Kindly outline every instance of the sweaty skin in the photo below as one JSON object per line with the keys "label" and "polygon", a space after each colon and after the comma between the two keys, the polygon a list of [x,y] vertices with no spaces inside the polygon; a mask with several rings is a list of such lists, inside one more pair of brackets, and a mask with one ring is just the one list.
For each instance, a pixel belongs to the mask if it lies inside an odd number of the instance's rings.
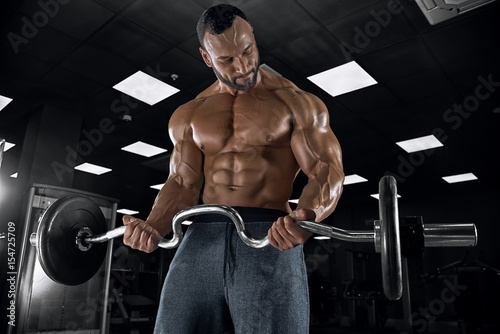
{"label": "sweaty skin", "polygon": [[[301,90],[290,81],[281,77],[259,69],[259,56],[252,27],[245,21],[237,16],[232,27],[218,35],[205,34],[204,47],[199,49],[206,64],[214,70],[217,81],[191,101],[179,107],[172,116],[169,125],[169,134],[174,145],[171,157],[169,177],[157,197],[147,222],[125,215],[122,222],[128,226],[124,235],[124,244],[149,253],[156,248],[156,238],[170,233],[172,217],[180,210],[198,204],[200,190],[204,181],[203,203],[276,209],[290,212],[288,216],[279,218],[270,229],[268,235],[271,245],[281,250],[289,249],[306,242],[312,234],[295,224],[294,220],[321,221],[333,212],[341,195],[344,177],[340,146],[329,125],[329,115],[326,106],[315,96]],[[297,209],[292,211],[288,203],[292,190],[293,182],[300,169],[309,177],[300,197]]]}

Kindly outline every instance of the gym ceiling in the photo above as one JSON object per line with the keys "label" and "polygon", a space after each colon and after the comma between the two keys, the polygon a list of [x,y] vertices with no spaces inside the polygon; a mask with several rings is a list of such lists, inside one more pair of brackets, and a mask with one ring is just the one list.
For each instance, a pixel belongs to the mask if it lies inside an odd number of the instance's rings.
{"label": "gym ceiling", "polygon": [[[226,2],[239,6],[248,16],[253,26],[263,63],[306,90],[320,97],[329,109],[332,128],[341,143],[346,175],[357,174],[369,181],[346,186],[340,205],[377,204],[369,195],[377,193],[379,177],[387,173],[397,176],[401,201],[496,190],[500,187],[499,129],[500,121],[500,2],[490,2],[459,15],[453,6],[439,10],[451,17],[432,26],[414,0],[386,1],[362,0],[235,0]],[[27,121],[32,113],[45,104],[83,115],[83,130],[99,129],[99,123],[105,118],[113,121],[113,128],[81,161],[107,167],[113,171],[98,176],[75,170],[73,187],[119,199],[122,207],[139,211],[139,216],[146,216],[158,191],[149,187],[164,182],[168,174],[168,159],[172,146],[167,133],[168,120],[178,106],[190,100],[214,81],[213,71],[205,66],[199,54],[195,25],[203,10],[216,2],[211,0],[27,0],[23,1],[4,1],[0,6],[0,95],[14,99],[0,112],[0,136],[17,145],[5,153],[1,172],[2,178],[15,187],[16,180],[7,176],[17,172],[22,150]],[[352,61],[361,66],[378,83],[359,90],[333,97],[312,83],[307,77]],[[153,105],[130,99],[127,103],[113,86],[139,70],[151,74],[181,91]],[[432,134],[443,143],[442,147],[417,153],[407,153],[395,143]],[[167,153],[147,158],[126,152],[121,147],[140,141],[167,149]],[[445,182],[441,177],[472,172],[478,180],[452,184]],[[305,180],[300,173],[294,187],[294,198],[298,196]],[[131,121],[122,120],[124,115],[130,115]]]}

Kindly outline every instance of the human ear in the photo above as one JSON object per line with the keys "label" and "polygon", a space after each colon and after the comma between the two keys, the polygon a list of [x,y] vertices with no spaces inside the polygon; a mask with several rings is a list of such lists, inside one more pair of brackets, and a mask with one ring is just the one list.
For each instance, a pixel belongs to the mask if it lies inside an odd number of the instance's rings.
{"label": "human ear", "polygon": [[205,63],[208,67],[212,67],[212,64],[210,56],[206,50],[202,47],[200,47],[199,50]]}

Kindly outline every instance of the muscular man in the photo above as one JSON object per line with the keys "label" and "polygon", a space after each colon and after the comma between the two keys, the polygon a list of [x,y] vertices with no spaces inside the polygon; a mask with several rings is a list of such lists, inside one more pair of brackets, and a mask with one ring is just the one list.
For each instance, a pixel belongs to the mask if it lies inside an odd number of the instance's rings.
{"label": "muscular man", "polygon": [[[217,5],[205,11],[199,21],[197,29],[201,45],[200,51],[204,61],[215,73],[217,81],[191,101],[179,107],[172,116],[169,125],[169,133],[174,145],[170,166],[170,175],[160,192],[146,221],[124,215],[123,222],[127,227],[123,243],[148,253],[155,249],[157,237],[170,233],[172,217],[181,209],[198,204],[201,188],[203,203],[232,206],[240,212],[250,233],[257,238],[267,235],[272,246],[257,250],[244,245],[238,237],[232,224],[223,217],[202,215],[191,225],[171,264],[164,286],[156,323],[156,332],[177,334],[200,333],[216,333],[303,334],[308,332],[309,312],[307,282],[302,246],[312,234],[294,223],[295,220],[321,221],[333,212],[341,194],[344,177],[339,143],[330,128],[327,108],[317,97],[301,90],[289,80],[259,69],[259,54],[252,27],[240,10],[230,5]],[[308,182],[301,194],[297,208],[292,211],[288,203],[294,179],[300,169],[308,176]]]}

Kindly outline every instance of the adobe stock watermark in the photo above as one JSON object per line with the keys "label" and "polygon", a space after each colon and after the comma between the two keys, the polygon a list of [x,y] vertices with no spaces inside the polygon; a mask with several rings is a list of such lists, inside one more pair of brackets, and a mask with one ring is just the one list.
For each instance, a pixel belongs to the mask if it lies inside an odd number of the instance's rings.
{"label": "adobe stock watermark", "polygon": [[353,29],[355,33],[353,40],[354,45],[351,45],[342,41],[339,46],[346,60],[351,62],[353,53],[359,54],[364,49],[369,46],[373,39],[377,37],[381,34],[382,30],[388,27],[392,21],[394,15],[398,15],[403,11],[403,7],[395,0],[389,0],[386,5],[386,9],[382,9],[378,11],[372,10],[371,9],[370,14],[373,19],[369,21],[364,25],[363,29],[358,26],[354,27]]}
{"label": "adobe stock watermark", "polygon": [[68,4],[71,0],[39,0],[37,4],[41,8],[33,14],[31,18],[24,16],[21,19],[22,23],[21,31],[17,33],[11,31],[6,35],[16,55],[20,51],[19,47],[26,44],[38,35],[40,29],[48,25],[48,24],[59,12],[60,6]]}
{"label": "adobe stock watermark", "polygon": [[[458,285],[458,276],[456,276],[453,283],[448,279],[444,279],[443,282],[445,286],[440,293],[439,298],[436,298],[429,302],[426,308],[421,307],[410,315],[410,319],[414,332],[422,333],[427,331],[430,323],[434,322],[438,316],[445,312],[447,305],[451,304],[467,289],[467,285]],[[402,334],[409,334],[406,330],[399,333]]]}
{"label": "adobe stock watermark", "polygon": [[[103,143],[105,135],[112,133],[116,128],[111,118],[105,117],[98,122],[98,126],[89,130],[83,129],[76,150],[68,144],[65,148],[66,152],[65,162],[55,161],[51,162],[51,166],[59,181],[62,182],[66,173],[71,174],[75,166],[79,164],[92,153],[94,149]],[[139,105],[134,98],[122,93],[120,97],[112,101],[110,105],[110,109],[112,113],[123,115],[129,115],[131,110],[134,110]],[[155,80],[145,79],[135,90],[135,94],[139,97],[147,92],[156,88],[157,83]],[[148,66],[145,71],[152,77],[160,80],[163,78],[171,78],[171,73],[161,71],[158,63],[155,68]]]}
{"label": "adobe stock watermark", "polygon": [[[481,75],[477,77],[478,83],[475,88],[473,93],[464,98],[461,103],[454,103],[452,107],[445,110],[442,116],[443,121],[449,126],[446,130],[440,127],[434,129],[432,133],[443,145],[449,137],[450,132],[459,130],[465,120],[469,118],[472,114],[478,110],[482,102],[490,98],[500,86],[500,82],[493,81],[493,75],[490,74],[485,77]],[[386,174],[394,176],[398,182],[404,183],[416,170],[419,166],[423,165],[428,158],[433,155],[436,149],[430,149],[411,153],[407,156],[402,154],[398,156],[398,163],[397,174],[386,170]]]}

